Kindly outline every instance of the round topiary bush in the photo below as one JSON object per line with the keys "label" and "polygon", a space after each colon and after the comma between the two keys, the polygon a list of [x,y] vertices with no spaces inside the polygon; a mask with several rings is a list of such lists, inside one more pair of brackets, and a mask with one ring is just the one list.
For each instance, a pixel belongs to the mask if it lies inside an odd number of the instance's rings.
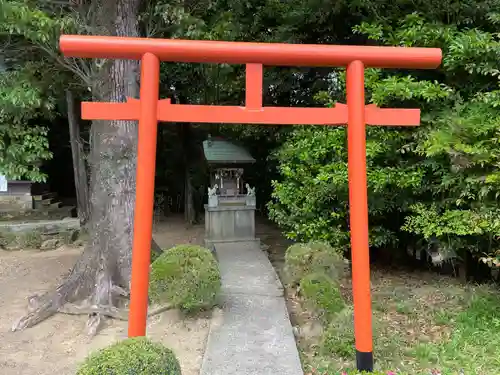
{"label": "round topiary bush", "polygon": [[153,302],[170,304],[174,308],[178,308],[187,312],[191,312],[213,307],[221,287],[221,279],[218,264],[210,250],[196,245],[180,245],[162,253],[152,264],[150,287],[150,296]]}
{"label": "round topiary bush", "polygon": [[328,276],[323,273],[315,273],[305,276],[300,282],[300,293],[306,301],[307,305],[311,307],[316,314],[325,322],[329,322],[334,316],[345,308],[345,303],[340,291],[339,286]]}
{"label": "round topiary bush", "polygon": [[305,244],[299,243],[293,245],[288,248],[285,255],[285,270],[286,283],[291,286],[297,285],[303,277],[312,273],[324,273],[334,280],[338,280],[342,276],[345,271],[346,267],[343,256],[341,251],[334,248],[327,243],[319,242],[310,242]]}
{"label": "round topiary bush", "polygon": [[172,351],[160,344],[152,342],[144,337],[137,337],[124,340],[92,354],[81,364],[77,371],[76,375],[181,375],[181,369],[178,360]]}

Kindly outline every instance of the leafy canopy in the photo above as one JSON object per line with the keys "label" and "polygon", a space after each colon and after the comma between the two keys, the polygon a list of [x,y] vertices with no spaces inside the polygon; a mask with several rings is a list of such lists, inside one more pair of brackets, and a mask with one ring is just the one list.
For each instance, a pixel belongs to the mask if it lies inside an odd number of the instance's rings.
{"label": "leafy canopy", "polygon": [[[381,106],[422,108],[422,125],[417,129],[370,127],[367,131],[367,156],[371,247],[396,246],[407,239],[401,230],[425,241],[437,241],[442,249],[468,250],[494,255],[498,245],[498,146],[500,95],[498,61],[500,50],[498,14],[488,12],[465,16],[471,10],[465,5],[454,21],[448,23],[430,13],[411,13],[401,20],[383,19],[361,22],[353,31],[383,45],[438,47],[443,49],[443,65],[436,71],[399,71],[366,69],[367,100]],[[298,127],[275,155],[279,163],[280,179],[273,182],[274,189],[273,198],[269,205],[271,218],[284,228],[289,238],[300,240],[320,239],[348,247],[348,197],[345,128]],[[338,100],[344,100],[345,74],[339,71],[329,91],[316,94],[317,100],[331,106]]]}

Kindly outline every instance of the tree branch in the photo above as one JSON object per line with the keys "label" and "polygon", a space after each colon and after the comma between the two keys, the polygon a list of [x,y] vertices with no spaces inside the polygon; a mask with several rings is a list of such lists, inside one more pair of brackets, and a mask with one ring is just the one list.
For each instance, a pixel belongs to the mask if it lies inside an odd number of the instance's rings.
{"label": "tree branch", "polygon": [[73,73],[79,77],[82,81],[82,85],[90,87],[92,81],[90,76],[85,74],[85,72],[80,69],[77,65],[73,65],[69,63],[66,59],[46,46],[40,44],[37,46],[62,67]]}

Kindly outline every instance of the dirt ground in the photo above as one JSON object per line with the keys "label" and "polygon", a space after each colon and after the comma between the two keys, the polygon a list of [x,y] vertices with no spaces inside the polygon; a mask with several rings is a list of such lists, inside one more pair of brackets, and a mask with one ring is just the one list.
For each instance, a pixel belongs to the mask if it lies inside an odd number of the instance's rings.
{"label": "dirt ground", "polygon": [[[115,341],[127,337],[127,322],[107,320],[105,328],[93,339],[89,339],[84,332],[86,317],[58,314],[32,328],[19,332],[10,332],[11,327],[15,320],[25,313],[27,305],[27,297],[42,292],[55,285],[74,263],[81,250],[77,248],[62,248],[49,252],[20,251],[12,252],[0,251],[0,375],[74,375],[76,367],[90,352],[109,345]],[[188,320],[184,319],[175,311],[169,311],[150,318],[147,329],[147,335],[154,340],[161,342],[172,349],[179,359],[184,375],[198,375],[210,325],[210,314]],[[167,248],[175,244],[186,243],[202,243],[204,230],[203,226],[187,227],[178,219],[171,219],[155,225],[155,239],[161,247]]]}

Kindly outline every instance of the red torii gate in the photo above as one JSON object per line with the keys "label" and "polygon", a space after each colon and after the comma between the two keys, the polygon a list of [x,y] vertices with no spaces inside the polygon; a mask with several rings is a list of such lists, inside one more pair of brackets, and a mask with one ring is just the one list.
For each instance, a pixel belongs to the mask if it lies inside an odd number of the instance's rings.
{"label": "red torii gate", "polygon": [[[145,336],[148,304],[148,288],[153,210],[157,128],[157,121],[176,122],[274,124],[348,125],[348,165],[354,316],[357,366],[359,370],[373,371],[372,324],[369,259],[365,125],[398,126],[419,126],[421,112],[417,109],[382,109],[372,105],[365,105],[364,71],[365,67],[390,68],[437,68],[442,61],[441,49],[425,48],[314,45],[295,45],[291,44],[155,39],[118,37],[63,35],[60,39],[60,48],[65,56],[88,58],[141,59],[140,99],[127,98],[127,103],[82,103],[82,118],[105,120],[139,120],[136,195],[133,245],[131,294],[128,336]],[[245,107],[171,104],[170,99],[159,100],[159,61],[202,63],[246,64],[246,100]],[[276,66],[347,66],[347,104],[338,104],[333,108],[262,107],[263,65]]]}

